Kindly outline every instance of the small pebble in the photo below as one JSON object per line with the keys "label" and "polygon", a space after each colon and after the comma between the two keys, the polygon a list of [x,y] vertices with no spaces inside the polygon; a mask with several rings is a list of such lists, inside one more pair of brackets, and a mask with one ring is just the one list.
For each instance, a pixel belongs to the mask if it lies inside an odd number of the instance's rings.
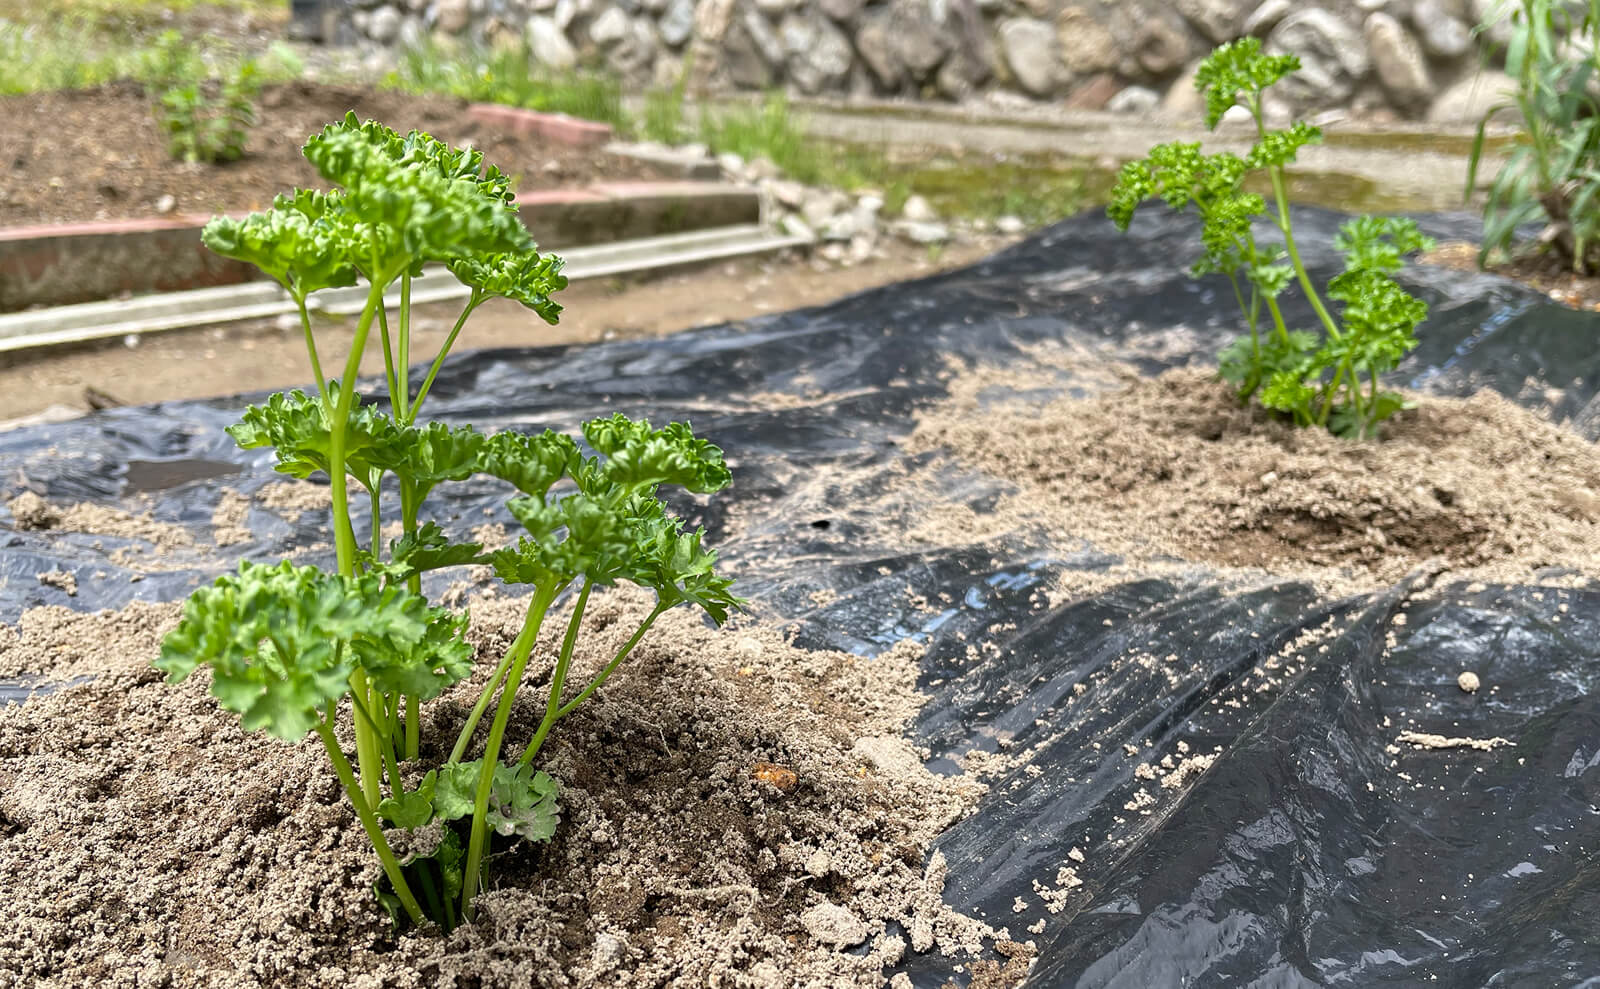
{"label": "small pebble", "polygon": [[1457,679],[1457,684],[1462,691],[1469,693],[1473,693],[1477,691],[1481,685],[1479,677],[1473,672],[1467,671],[1461,673]]}

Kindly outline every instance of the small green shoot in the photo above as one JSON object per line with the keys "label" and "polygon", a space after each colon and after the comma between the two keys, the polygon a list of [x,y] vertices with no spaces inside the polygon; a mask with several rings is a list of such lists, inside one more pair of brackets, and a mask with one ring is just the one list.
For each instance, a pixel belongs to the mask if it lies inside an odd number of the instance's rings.
{"label": "small green shoot", "polygon": [[[1226,152],[1204,155],[1198,142],[1156,145],[1147,158],[1122,166],[1107,212],[1119,229],[1126,230],[1140,204],[1157,197],[1177,211],[1193,206],[1201,217],[1203,253],[1191,270],[1196,277],[1215,273],[1227,276],[1249,332],[1221,354],[1221,376],[1235,387],[1242,402],[1254,398],[1302,426],[1321,426],[1348,438],[1374,438],[1382,422],[1407,405],[1397,393],[1381,389],[1378,380],[1416,346],[1415,329],[1427,315],[1427,305],[1406,292],[1394,278],[1406,254],[1433,246],[1410,219],[1362,217],[1343,224],[1334,245],[1345,257],[1344,271],[1327,284],[1327,298],[1344,305],[1338,320],[1328,309],[1301,260],[1290,218],[1285,171],[1302,147],[1321,140],[1320,129],[1298,121],[1285,130],[1268,130],[1263,113],[1262,91],[1300,67],[1295,55],[1265,55],[1258,39],[1246,38],[1220,46],[1199,67],[1195,85],[1205,95],[1205,125],[1212,130],[1233,106],[1244,106],[1255,124],[1257,141],[1245,157]],[[1322,334],[1289,328],[1277,299],[1297,283],[1321,324]],[[1265,171],[1273,194],[1272,222],[1282,243],[1259,243],[1255,235],[1257,218],[1268,214],[1265,198],[1242,188],[1247,174]]]}

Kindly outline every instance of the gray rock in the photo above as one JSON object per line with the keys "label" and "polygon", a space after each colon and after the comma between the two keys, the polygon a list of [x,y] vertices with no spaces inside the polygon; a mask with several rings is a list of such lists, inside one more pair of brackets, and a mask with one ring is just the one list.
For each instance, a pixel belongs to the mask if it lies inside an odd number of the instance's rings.
{"label": "gray rock", "polygon": [[1282,80],[1282,93],[1297,104],[1322,107],[1345,102],[1370,68],[1370,61],[1360,32],[1336,15],[1322,8],[1312,7],[1298,10],[1285,17],[1269,35],[1267,45],[1268,51],[1293,53],[1301,59],[1301,70]]}
{"label": "gray rock", "polygon": [[668,5],[668,0],[641,0],[640,7],[645,11],[650,13],[659,14],[665,10]]}
{"label": "gray rock", "polygon": [[936,244],[950,240],[950,230],[944,223],[935,222],[898,221],[892,228],[894,233],[906,240],[918,244]]}
{"label": "gray rock", "polygon": [[422,18],[415,16],[408,16],[403,19],[395,42],[396,46],[402,49],[416,49],[425,45],[428,41],[429,36],[427,28]]}
{"label": "gray rock", "polygon": [[1131,85],[1121,90],[1107,102],[1105,109],[1113,113],[1142,115],[1152,113],[1161,105],[1162,97],[1160,93],[1143,86]]}
{"label": "gray rock", "polygon": [[175,211],[177,202],[174,196],[170,194],[164,194],[156,200],[154,207],[157,212],[161,214],[169,214]]}
{"label": "gray rock", "polygon": [[609,7],[589,25],[588,34],[591,41],[603,47],[608,47],[621,41],[629,32],[629,17],[618,7]]}
{"label": "gray rock", "polygon": [[1063,8],[1057,17],[1056,30],[1061,64],[1073,75],[1088,75],[1108,70],[1116,66],[1121,46],[1093,8],[1087,5],[1075,4]]}
{"label": "gray rock", "polygon": [[595,937],[592,955],[592,965],[600,971],[612,970],[626,957],[626,947],[623,941],[611,933],[602,932]]}
{"label": "gray rock", "polygon": [[937,213],[923,196],[914,194],[907,198],[902,208],[901,217],[906,221],[927,223],[936,222],[939,218]]}
{"label": "gray rock", "polygon": [[1242,35],[1265,38],[1280,21],[1292,11],[1293,7],[1291,0],[1264,0],[1245,20],[1241,28]]}
{"label": "gray rock", "polygon": [[855,34],[855,47],[866,67],[882,88],[892,91],[898,89],[905,77],[904,67],[900,64],[893,42],[893,30],[887,12],[880,11],[866,16]]}
{"label": "gray rock", "polygon": [[525,0],[529,11],[535,13],[544,13],[553,9],[556,5],[556,0]]}
{"label": "gray rock", "polygon": [[975,95],[980,85],[989,78],[992,54],[986,39],[982,56],[974,56],[964,48],[959,48],[951,53],[940,67],[935,79],[935,84],[940,94],[953,101],[960,102]]}
{"label": "gray rock", "polygon": [[[1516,92],[1518,84],[1514,77],[1498,70],[1485,70],[1466,77],[1444,89],[1433,102],[1427,114],[1427,119],[1434,123],[1477,123],[1493,108],[1507,101],[1510,95]],[[1515,120],[1515,110],[1506,110],[1500,117]]]}
{"label": "gray rock", "polygon": [[1419,43],[1392,15],[1380,11],[1369,15],[1363,29],[1373,65],[1380,82],[1394,103],[1403,109],[1416,111],[1427,105],[1434,92],[1425,57]]}
{"label": "gray rock", "polygon": [[754,44],[756,49],[767,64],[775,69],[783,65],[788,53],[782,39],[767,18],[752,7],[745,10],[739,21]]}
{"label": "gray rock", "polygon": [[372,11],[368,20],[366,30],[369,37],[377,43],[386,45],[395,41],[399,34],[402,23],[402,14],[394,6],[385,5]]}
{"label": "gray rock", "polygon": [[818,0],[817,7],[827,16],[838,22],[847,24],[852,22],[861,11],[864,5],[864,0]]}
{"label": "gray rock", "polygon": [[843,212],[827,218],[821,225],[820,235],[823,240],[831,242],[848,242],[863,231],[854,212]]}
{"label": "gray rock", "polygon": [[1191,58],[1194,53],[1193,38],[1182,18],[1162,7],[1150,11],[1139,26],[1134,45],[1135,60],[1138,67],[1151,76],[1162,78],[1180,70]]}
{"label": "gray rock", "polygon": [[1061,81],[1057,67],[1057,37],[1055,29],[1049,23],[1033,18],[1016,18],[1001,23],[1000,31],[1001,48],[1006,65],[1020,86],[1031,95],[1045,97],[1053,93]]}
{"label": "gray rock", "polygon": [[790,180],[777,179],[766,182],[765,187],[779,205],[792,210],[799,210],[806,200],[806,189],[801,183]]}
{"label": "gray rock", "polygon": [[802,92],[812,94],[841,87],[847,81],[854,59],[854,52],[847,37],[825,16],[814,10],[803,14],[793,13],[786,17],[780,31],[789,54],[787,65],[789,76]]}
{"label": "gray rock", "polygon": [[578,0],[556,0],[552,10],[551,16],[554,24],[563,32],[567,30],[578,15]]}
{"label": "gray rock", "polygon": [[434,9],[434,30],[451,35],[460,34],[469,24],[472,12],[469,0],[439,0]]}
{"label": "gray rock", "polygon": [[733,152],[724,152],[716,156],[716,161],[726,176],[732,177],[742,175],[745,163],[742,156]]}
{"label": "gray rock", "polygon": [[1014,215],[1006,215],[998,218],[995,223],[995,229],[1000,233],[1006,235],[1016,235],[1022,233],[1026,228],[1024,221]]}
{"label": "gray rock", "polygon": [[553,19],[542,15],[532,15],[527,22],[525,34],[531,56],[540,65],[558,69],[572,68],[577,62],[577,52]]}
{"label": "gray rock", "polygon": [[742,20],[730,25],[722,37],[722,47],[723,63],[729,79],[737,87],[748,89],[765,89],[774,82],[773,65],[764,56]]}
{"label": "gray rock", "polygon": [[785,235],[815,242],[817,236],[814,230],[798,216],[793,214],[785,214],[780,222],[780,228]]}
{"label": "gray rock", "polygon": [[697,0],[694,19],[695,23],[694,32],[695,37],[713,44],[720,43],[724,38],[731,24],[734,7],[734,0]]}
{"label": "gray rock", "polygon": [[657,25],[661,39],[666,45],[676,48],[687,42],[692,35],[694,26],[694,0],[668,0],[668,4]]}
{"label": "gray rock", "polygon": [[800,209],[801,216],[811,227],[823,227],[835,214],[850,207],[849,198],[837,190],[814,189],[808,191]]}
{"label": "gray rock", "polygon": [[1197,59],[1187,66],[1181,75],[1170,84],[1162,98],[1161,109],[1166,116],[1187,121],[1200,121],[1205,111],[1205,102],[1203,96],[1195,87],[1195,79],[1201,60]]}
{"label": "gray rock", "polygon": [[1176,7],[1180,14],[1192,24],[1212,43],[1220,44],[1238,37],[1251,0],[1177,0]]}
{"label": "gray rock", "polygon": [[892,28],[891,43],[896,57],[912,78],[920,82],[930,80],[950,50],[950,41],[943,17],[943,11],[934,12],[927,3],[918,3],[913,0],[898,0],[890,7]]}
{"label": "gray rock", "polygon": [[1471,31],[1466,24],[1448,12],[1439,0],[1417,0],[1411,11],[1411,20],[1423,49],[1427,54],[1442,58],[1457,58],[1468,53],[1472,47]]}
{"label": "gray rock", "polygon": [[752,0],[756,9],[771,17],[780,17],[796,6],[794,0]]}
{"label": "gray rock", "polygon": [[655,28],[652,21],[646,16],[628,18],[623,38],[610,52],[609,64],[627,80],[642,81],[650,76],[659,46]]}

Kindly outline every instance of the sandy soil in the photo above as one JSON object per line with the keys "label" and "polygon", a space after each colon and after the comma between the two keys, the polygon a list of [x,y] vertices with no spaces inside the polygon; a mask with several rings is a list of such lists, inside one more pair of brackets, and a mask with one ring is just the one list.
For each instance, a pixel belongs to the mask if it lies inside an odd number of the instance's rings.
{"label": "sandy soil", "polygon": [[[915,690],[920,649],[905,643],[874,659],[791,648],[779,627],[748,620],[717,632],[684,610],[664,618],[599,697],[560,726],[540,763],[561,782],[561,828],[549,845],[509,847],[496,862],[497,887],[482,895],[480,921],[443,938],[433,929],[394,939],[370,898],[378,866],[318,746],[247,734],[207,696],[204,675],[172,688],[148,664],[180,606],[139,604],[112,614],[36,608],[15,629],[0,627],[0,676],[95,677],[92,681],[0,711],[0,871],[12,917],[0,930],[0,985],[228,987],[525,986],[883,986],[884,968],[910,952],[938,952],[969,965],[999,942],[1021,967],[989,964],[990,985],[1014,985],[1033,949],[943,905],[944,860],[927,854],[930,840],[970,808],[984,787],[971,778],[933,776],[900,734],[923,700]],[[463,684],[426,710],[423,761],[440,759],[484,677],[520,623],[524,601],[493,596],[474,603],[472,639],[483,658],[478,685]],[[576,663],[586,674],[600,667],[650,608],[646,595],[618,591],[591,602]],[[530,735],[555,643],[542,643],[510,737]]]}

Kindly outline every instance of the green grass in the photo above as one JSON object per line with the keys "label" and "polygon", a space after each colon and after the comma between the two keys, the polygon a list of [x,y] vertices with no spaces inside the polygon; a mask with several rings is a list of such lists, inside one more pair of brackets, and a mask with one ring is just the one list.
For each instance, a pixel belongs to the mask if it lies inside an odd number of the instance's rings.
{"label": "green grass", "polygon": [[[125,79],[152,85],[167,86],[192,83],[235,70],[242,59],[241,54],[213,45],[210,59],[201,56],[201,47],[175,30],[130,33],[110,29],[85,18],[70,18],[47,24],[0,20],[0,95],[86,88]],[[302,68],[300,61],[285,45],[277,44],[258,62],[263,82],[298,77]]]}
{"label": "green grass", "polygon": [[621,81],[603,72],[585,69],[556,73],[536,68],[525,49],[505,49],[452,54],[431,42],[401,54],[397,69],[384,79],[384,84],[407,92],[445,94],[473,101],[498,103],[532,110],[563,113],[625,129],[630,123],[623,107]]}

